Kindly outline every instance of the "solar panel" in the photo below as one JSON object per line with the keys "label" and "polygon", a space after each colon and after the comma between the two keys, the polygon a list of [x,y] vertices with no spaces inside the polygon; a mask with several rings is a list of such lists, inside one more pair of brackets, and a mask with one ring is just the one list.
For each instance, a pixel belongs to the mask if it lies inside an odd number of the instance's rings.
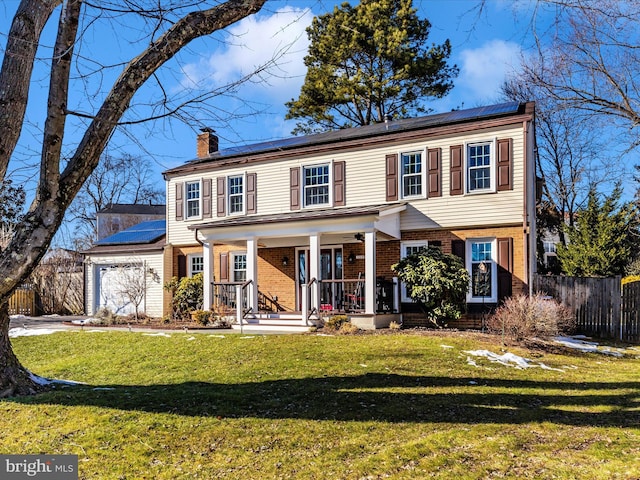
{"label": "solar panel", "polygon": [[509,102],[500,104],[485,106],[462,110],[457,110],[415,118],[394,120],[390,122],[351,128],[347,128],[333,131],[310,135],[280,139],[252,144],[231,147],[222,149],[210,158],[193,160],[187,163],[199,163],[236,156],[303,146],[308,146],[357,138],[361,138],[401,131],[459,122],[467,121],[518,112],[521,104],[517,102]]}
{"label": "solar panel", "polygon": [[112,245],[152,243],[162,237],[166,232],[166,225],[165,220],[154,220],[140,223],[96,242],[95,245]]}

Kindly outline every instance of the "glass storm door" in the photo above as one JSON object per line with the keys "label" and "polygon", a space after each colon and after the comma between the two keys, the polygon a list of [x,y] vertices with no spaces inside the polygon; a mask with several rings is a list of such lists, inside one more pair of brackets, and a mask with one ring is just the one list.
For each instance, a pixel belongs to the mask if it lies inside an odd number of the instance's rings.
{"label": "glass storm door", "polygon": [[[322,248],[320,254],[320,281],[321,279],[320,300],[321,308],[328,309],[338,309],[340,305],[342,297],[342,286],[341,281],[343,277],[343,260],[341,247],[334,247],[330,248]],[[299,249],[296,254],[296,269],[297,309],[301,311],[302,305],[302,296],[304,292],[303,287],[311,280],[310,275],[309,262],[310,258],[309,249]]]}

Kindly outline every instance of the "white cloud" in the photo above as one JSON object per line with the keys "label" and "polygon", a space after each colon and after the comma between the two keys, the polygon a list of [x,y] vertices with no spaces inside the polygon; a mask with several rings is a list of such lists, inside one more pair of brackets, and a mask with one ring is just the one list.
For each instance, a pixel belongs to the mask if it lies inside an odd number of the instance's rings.
{"label": "white cloud", "polygon": [[252,83],[252,87],[264,85],[264,89],[269,89],[271,96],[278,97],[286,93],[288,100],[292,95],[292,90],[299,89],[303,81],[306,70],[303,60],[308,48],[308,41],[305,29],[311,23],[313,16],[311,10],[292,7],[283,7],[269,16],[252,16],[244,19],[227,30],[224,40],[224,46],[199,62],[183,66],[184,77],[181,83],[183,87],[219,87],[235,81],[263,66],[272,63],[267,70],[262,72],[258,84]]}
{"label": "white cloud", "polygon": [[471,105],[487,100],[494,101],[499,94],[500,87],[510,73],[516,70],[520,60],[520,46],[516,43],[499,40],[492,40],[476,49],[465,49],[460,54],[460,75],[455,85],[464,91],[465,103]]}

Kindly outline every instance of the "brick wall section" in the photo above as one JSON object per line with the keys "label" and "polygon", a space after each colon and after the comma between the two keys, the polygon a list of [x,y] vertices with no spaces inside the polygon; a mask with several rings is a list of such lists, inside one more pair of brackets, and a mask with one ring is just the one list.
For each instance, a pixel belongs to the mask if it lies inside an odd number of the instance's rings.
{"label": "brick wall section", "polygon": [[[296,263],[295,250],[292,246],[284,248],[263,248],[258,250],[259,257],[258,262],[258,290],[270,297],[277,296],[279,304],[288,310],[297,310],[295,303],[296,296],[295,287],[295,261]],[[285,256],[288,260],[288,264],[284,266],[282,261]]]}
{"label": "brick wall section", "polygon": [[[494,237],[498,238],[509,237],[513,238],[513,274],[512,285],[513,295],[527,291],[525,268],[525,257],[526,253],[522,226],[490,228],[448,231],[442,230],[431,230],[403,232],[402,240],[378,242],[377,247],[376,275],[387,279],[394,276],[390,266],[399,261],[401,241],[424,240],[431,241],[440,241],[442,250],[446,253],[451,253],[451,241],[472,238]],[[258,248],[258,290],[272,297],[277,296],[279,303],[288,310],[296,310],[295,273],[296,252],[294,247],[281,247],[277,248]],[[365,272],[364,243],[352,243],[343,245],[343,275],[345,279],[357,279],[359,273]],[[165,262],[172,257],[172,272],[178,273],[178,256],[201,252],[202,248],[198,245],[174,247],[165,254]],[[474,312],[467,315],[449,326],[459,328],[481,328],[481,314]],[[219,253],[245,250],[240,247],[225,245],[215,245],[214,250],[214,277],[217,281],[220,277]],[[422,313],[408,312],[402,315],[406,326],[428,326]],[[166,281],[171,278],[171,273],[167,267],[165,273]],[[288,266],[282,266],[282,258],[288,257]],[[348,258],[352,252],[355,258],[353,263],[349,263]],[[231,265],[229,271],[231,275]]]}

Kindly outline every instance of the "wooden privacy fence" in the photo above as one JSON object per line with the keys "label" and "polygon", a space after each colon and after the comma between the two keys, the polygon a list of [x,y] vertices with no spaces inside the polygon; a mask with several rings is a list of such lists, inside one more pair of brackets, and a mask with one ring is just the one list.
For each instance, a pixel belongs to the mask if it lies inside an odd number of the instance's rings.
{"label": "wooden privacy fence", "polygon": [[640,308],[640,282],[631,283],[621,286],[621,277],[601,278],[594,278],[536,275],[534,279],[534,290],[551,296],[566,306],[575,315],[579,332],[584,334],[607,338],[612,338],[632,342],[639,342]]}
{"label": "wooden privacy fence", "polygon": [[17,314],[30,316],[36,314],[35,292],[31,285],[25,285],[18,288],[13,294],[9,301],[9,314],[12,315],[18,315]]}

